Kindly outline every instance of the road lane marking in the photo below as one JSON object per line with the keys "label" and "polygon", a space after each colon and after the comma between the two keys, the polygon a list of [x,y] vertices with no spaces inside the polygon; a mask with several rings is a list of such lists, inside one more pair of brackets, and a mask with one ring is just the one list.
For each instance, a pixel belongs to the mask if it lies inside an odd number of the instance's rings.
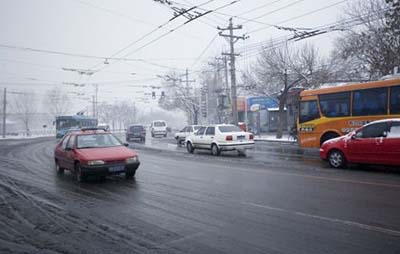
{"label": "road lane marking", "polygon": [[[275,170],[267,169],[251,169],[247,168],[247,169],[239,167],[235,165],[230,165],[229,168],[237,171],[247,172],[251,172],[267,174],[285,175],[292,176],[297,176],[307,178],[311,178],[321,180],[332,181],[336,182],[351,183],[368,185],[384,187],[395,188],[400,188],[400,184],[381,183],[377,182],[366,181],[354,180],[345,179],[334,177],[317,176],[306,174],[308,173],[302,174],[296,173],[280,172]],[[170,158],[166,158],[162,159],[159,157],[157,157],[159,161],[161,160],[176,163],[176,160]],[[225,164],[224,166],[213,164],[213,168],[227,169],[227,167]],[[228,160],[217,160],[217,162],[233,162]],[[200,161],[199,163],[204,163],[204,161]],[[254,167],[254,164],[250,165]],[[165,166],[165,164],[162,165]],[[261,165],[264,166],[266,165]]]}
{"label": "road lane marking", "polygon": [[[314,176],[312,175],[307,174],[291,173],[274,171],[269,169],[248,169],[238,168],[237,166],[231,165],[230,167],[229,165],[229,170],[234,170],[244,172],[249,172],[267,174],[283,175],[292,176],[296,176],[306,178],[311,178],[319,180],[332,181],[337,182],[368,185],[374,186],[394,188],[398,189],[400,188],[400,184],[390,184],[375,182],[363,181],[343,179],[335,177]],[[160,163],[160,160],[176,163],[176,160],[174,160],[170,158],[160,159],[162,158],[158,157],[158,161],[154,161]],[[213,165],[214,168],[227,169],[227,166],[222,166],[214,164]],[[199,161],[199,163],[204,163],[204,161]],[[228,162],[226,161],[219,161],[222,162]],[[165,164],[162,165],[165,166]],[[186,168],[189,169],[191,168]]]}
{"label": "road lane marking", "polygon": [[395,230],[382,227],[374,226],[366,224],[356,222],[352,221],[337,219],[311,214],[295,211],[264,205],[254,203],[242,202],[241,204],[243,205],[255,207],[275,211],[282,212],[294,215],[310,218],[325,221],[332,223],[334,223],[343,224],[348,226],[352,226],[365,230],[373,231],[398,237],[400,236],[400,231]]}

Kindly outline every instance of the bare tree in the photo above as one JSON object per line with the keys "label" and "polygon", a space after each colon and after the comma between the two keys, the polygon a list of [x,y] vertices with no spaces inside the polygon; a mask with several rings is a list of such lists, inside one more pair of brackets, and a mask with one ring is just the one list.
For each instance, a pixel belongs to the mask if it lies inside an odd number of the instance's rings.
{"label": "bare tree", "polygon": [[161,107],[168,110],[174,110],[178,109],[183,111],[186,114],[189,124],[198,124],[198,117],[200,108],[199,105],[198,97],[195,92],[193,86],[190,86],[184,82],[181,78],[182,76],[174,72],[171,72],[165,76],[164,85],[164,94],[160,96],[158,102]]}
{"label": "bare tree", "polygon": [[131,124],[136,123],[138,110],[134,102],[132,101],[123,101],[112,104],[103,103],[98,106],[98,117],[100,121],[104,123],[111,124],[112,129],[118,128],[119,129],[127,128]]}
{"label": "bare tree", "polygon": [[356,76],[356,78],[375,79],[383,75],[391,74],[393,68],[400,65],[400,33],[398,17],[400,16],[400,8],[398,2],[390,0],[362,0],[349,4],[345,11],[345,17],[355,21],[362,25],[350,28],[341,37],[337,39],[333,56],[339,62],[343,63],[352,68],[339,68],[338,71],[351,77]]}
{"label": "bare tree", "polygon": [[52,89],[48,91],[46,95],[47,95],[44,101],[44,103],[50,114],[54,117],[62,115],[67,113],[69,109],[70,101],[70,100],[65,91],[61,88],[56,86]]}
{"label": "bare tree", "polygon": [[252,73],[246,71],[241,80],[248,84],[250,83],[256,93],[279,98],[279,116],[278,123],[277,138],[281,138],[284,125],[285,114],[284,109],[286,104],[288,92],[295,86],[301,86],[307,88],[314,88],[325,82],[330,78],[329,67],[329,63],[325,61],[319,56],[318,51],[313,45],[306,44],[299,48],[286,44],[282,46],[275,45],[271,42],[269,46],[263,49],[256,63],[252,69]]}
{"label": "bare tree", "polygon": [[30,134],[30,128],[32,121],[34,118],[34,114],[37,113],[37,108],[36,97],[34,93],[18,93],[17,95],[12,102],[12,108],[14,112],[15,112],[17,116],[22,122],[24,126],[26,132],[29,137]]}

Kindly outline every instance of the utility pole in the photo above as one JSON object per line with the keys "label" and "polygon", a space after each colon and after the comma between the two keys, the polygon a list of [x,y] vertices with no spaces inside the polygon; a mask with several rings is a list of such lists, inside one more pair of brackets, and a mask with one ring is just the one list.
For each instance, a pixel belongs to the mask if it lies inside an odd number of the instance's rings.
{"label": "utility pole", "polygon": [[[231,91],[229,86],[228,69],[228,59],[226,55],[225,55],[221,58],[216,58],[216,59],[218,62],[218,66],[220,66],[218,61],[222,61],[222,67],[224,70],[224,79],[225,81],[223,83],[223,95],[224,93],[227,97],[227,105],[231,105],[230,106],[232,109],[231,98]],[[226,117],[227,113],[225,109],[223,111],[224,118],[224,122],[228,121],[227,116]]]}
{"label": "utility pole", "polygon": [[[194,80],[189,80],[189,72],[187,67],[186,69],[185,75],[186,91],[186,96],[187,98],[191,97],[190,94],[190,83],[194,83],[196,81]],[[190,105],[191,108],[192,106],[193,112],[192,116],[190,120],[190,124],[194,124],[197,125],[198,123],[198,109],[196,109],[194,105]]]}
{"label": "utility pole", "polygon": [[96,115],[96,111],[94,110],[96,110],[95,105],[96,107],[95,103],[96,103],[95,99],[95,95],[92,96],[92,101],[93,113],[93,117],[97,116]]}
{"label": "utility pole", "polygon": [[[221,58],[216,58],[217,61],[222,61],[224,72],[224,80],[225,78],[224,87],[225,91],[227,94],[229,98],[229,102],[231,98],[230,97],[229,81],[228,74],[228,60],[226,55],[225,55]],[[219,67],[219,64],[218,65]]]}
{"label": "utility pole", "polygon": [[2,135],[4,139],[6,135],[6,106],[7,104],[6,99],[7,89],[5,88],[4,87],[3,103],[3,117],[2,128],[3,126],[2,131]]}
{"label": "utility pole", "polygon": [[[232,22],[232,18],[230,18],[229,21],[229,25],[227,28],[223,28],[217,27],[218,30],[222,30],[219,33],[220,36],[228,38],[228,40],[230,44],[230,53],[223,53],[223,55],[227,55],[230,56],[231,72],[231,100],[233,119],[233,124],[237,125],[238,123],[237,101],[236,84],[236,80],[235,57],[239,55],[240,54],[235,54],[234,48],[234,44],[240,39],[244,40],[244,39],[248,38],[243,35],[244,36],[237,36],[233,35],[233,30],[242,29],[241,25],[234,27]],[[223,34],[221,32],[226,30],[229,30],[229,35]]]}
{"label": "utility pole", "polygon": [[95,102],[94,106],[95,104],[94,109],[94,117],[98,118],[98,84],[94,84],[95,88],[95,91],[94,104]]}
{"label": "utility pole", "polygon": [[228,73],[228,63],[227,56],[224,56],[223,60],[224,62],[224,67],[225,81],[226,87],[224,88],[228,89],[226,91],[228,95],[229,101],[230,104],[231,102],[231,97],[229,96],[230,94],[229,84]]}

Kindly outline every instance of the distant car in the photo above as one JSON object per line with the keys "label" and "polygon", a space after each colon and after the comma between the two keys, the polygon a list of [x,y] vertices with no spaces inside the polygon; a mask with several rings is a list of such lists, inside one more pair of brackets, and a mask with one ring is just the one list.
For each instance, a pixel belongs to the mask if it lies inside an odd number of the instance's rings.
{"label": "distant car", "polygon": [[110,126],[109,125],[104,123],[101,123],[97,125],[97,128],[102,129],[106,131],[109,131],[110,130]]}
{"label": "distant car", "polygon": [[320,158],[328,161],[331,167],[336,168],[344,168],[347,163],[364,164],[378,164],[385,165],[400,166],[400,118],[395,119],[388,119],[375,121],[365,125],[357,130],[346,135],[325,141],[320,148]]}
{"label": "distant car", "polygon": [[206,149],[211,150],[212,155],[218,156],[223,151],[231,151],[235,150],[238,151],[239,155],[246,155],[246,150],[254,148],[254,135],[251,133],[242,131],[240,128],[234,125],[228,125],[222,124],[220,125],[211,125],[202,127],[196,132],[186,137],[186,145],[188,153],[193,153],[195,149]]}
{"label": "distant car", "polygon": [[55,166],[58,173],[62,173],[66,170],[69,170],[75,174],[77,181],[81,182],[86,180],[87,176],[93,175],[104,176],[124,173],[126,178],[133,178],[140,164],[137,153],[131,149],[128,148],[112,134],[103,130],[99,130],[95,128],[90,128],[72,132],[64,136],[62,140],[56,145],[54,153]]}
{"label": "distant car", "polygon": [[146,136],[146,129],[144,125],[137,124],[135,125],[130,125],[127,130],[126,135],[126,141],[128,142],[133,140],[137,140],[141,142],[145,142]]}
{"label": "distant car", "polygon": [[190,125],[186,126],[181,130],[179,132],[175,133],[175,138],[177,142],[178,145],[180,145],[185,141],[186,137],[195,132],[203,126],[200,125]]}
{"label": "distant car", "polygon": [[150,126],[150,130],[152,138],[153,137],[158,136],[162,135],[161,136],[167,137],[167,125],[166,121],[162,120],[155,120],[154,122],[153,120]]}

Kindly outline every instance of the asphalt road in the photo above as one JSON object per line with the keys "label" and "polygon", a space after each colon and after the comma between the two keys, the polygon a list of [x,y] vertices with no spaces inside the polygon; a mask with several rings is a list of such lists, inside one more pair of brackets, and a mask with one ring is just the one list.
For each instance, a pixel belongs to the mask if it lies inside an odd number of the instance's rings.
{"label": "asphalt road", "polygon": [[134,180],[126,180],[122,177],[110,177],[103,181],[92,179],[86,183],[77,183],[71,174],[57,175],[54,169],[52,154],[55,143],[54,139],[43,139],[0,141],[0,253],[239,253],[396,253],[400,253],[400,173],[371,168],[367,170],[356,167],[349,170],[333,170],[317,159],[292,153],[278,153],[273,149],[243,157],[227,154],[220,157],[212,157],[206,152],[187,154],[180,150],[172,151],[142,149],[138,150],[142,164]]}

